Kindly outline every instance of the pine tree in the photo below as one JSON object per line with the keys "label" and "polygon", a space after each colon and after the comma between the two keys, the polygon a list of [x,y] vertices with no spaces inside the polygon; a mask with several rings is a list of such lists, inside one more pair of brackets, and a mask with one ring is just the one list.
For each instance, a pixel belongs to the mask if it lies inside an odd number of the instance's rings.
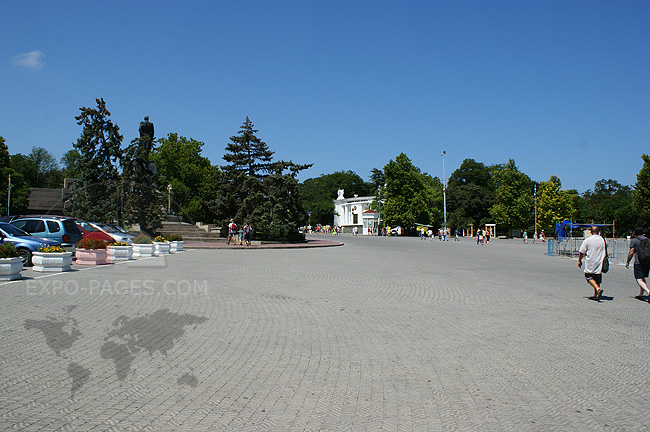
{"label": "pine tree", "polygon": [[102,222],[111,222],[117,217],[117,195],[119,176],[116,165],[121,157],[121,144],[123,137],[119,133],[119,127],[113,124],[109,118],[110,114],[103,99],[96,99],[97,108],[80,107],[81,115],[74,117],[83,128],[81,136],[74,145],[74,149],[79,152],[79,176],[73,187],[73,203],[72,214],[78,218]]}

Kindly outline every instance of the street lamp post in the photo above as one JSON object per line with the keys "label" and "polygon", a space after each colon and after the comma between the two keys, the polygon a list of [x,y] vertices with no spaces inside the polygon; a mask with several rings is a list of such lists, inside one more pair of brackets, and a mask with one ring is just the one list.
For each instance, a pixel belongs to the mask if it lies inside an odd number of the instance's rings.
{"label": "street lamp post", "polygon": [[533,241],[534,243],[538,236],[537,231],[537,200],[536,187],[536,183],[534,186],[534,192],[535,212],[535,222],[534,237],[534,241]]}
{"label": "street lamp post", "polygon": [[172,185],[170,184],[169,183],[167,188],[168,190],[168,214],[171,214],[171,201]]}
{"label": "street lamp post", "polygon": [[378,235],[380,235],[381,225],[381,186],[378,186],[378,225],[377,229]]}
{"label": "street lamp post", "polygon": [[446,220],[447,222],[446,213],[446,181],[444,163],[446,152],[447,151],[443,151],[441,155],[442,156],[443,168],[443,216],[444,220],[443,227],[444,232],[443,233],[446,237],[447,233],[447,227]]}

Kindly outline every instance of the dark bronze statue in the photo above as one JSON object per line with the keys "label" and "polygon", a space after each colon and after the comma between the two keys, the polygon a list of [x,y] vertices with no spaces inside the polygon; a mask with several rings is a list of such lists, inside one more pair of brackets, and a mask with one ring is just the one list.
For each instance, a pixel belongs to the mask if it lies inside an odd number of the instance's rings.
{"label": "dark bronze statue", "polygon": [[145,146],[147,158],[152,147],[154,136],[154,124],[149,121],[149,117],[145,116],[143,121],[140,124],[139,128],[139,132],[141,140]]}

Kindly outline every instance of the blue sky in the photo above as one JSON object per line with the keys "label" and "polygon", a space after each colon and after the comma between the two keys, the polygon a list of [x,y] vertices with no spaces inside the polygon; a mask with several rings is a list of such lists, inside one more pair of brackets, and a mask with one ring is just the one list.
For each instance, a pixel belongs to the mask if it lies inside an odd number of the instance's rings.
{"label": "blue sky", "polygon": [[103,97],[127,144],[135,136],[143,115],[149,115],[159,138],[173,132],[205,142],[203,155],[219,166],[227,143],[248,115],[277,158],[315,164],[300,179],[350,169],[366,179],[373,167],[381,167],[403,151],[424,171],[442,178],[442,150],[446,150],[445,171],[446,177],[468,157],[487,164],[502,163],[513,157],[521,170],[539,182],[557,174],[567,189],[589,190],[600,178],[611,178],[632,186],[642,165],[641,153],[650,153],[650,1],[327,1],[243,1],[224,2],[42,1],[5,2],[0,8],[0,135],[4,136],[11,153],[29,153],[33,146],[43,146],[59,159],[82,133],[74,118],[81,106],[95,106],[95,98]]}

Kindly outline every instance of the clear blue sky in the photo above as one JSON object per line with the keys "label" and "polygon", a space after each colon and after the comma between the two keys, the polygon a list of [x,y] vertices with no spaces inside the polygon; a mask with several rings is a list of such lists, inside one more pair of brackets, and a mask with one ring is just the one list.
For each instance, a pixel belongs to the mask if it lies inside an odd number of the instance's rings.
{"label": "clear blue sky", "polygon": [[103,97],[127,144],[135,136],[143,115],[149,115],[159,138],[173,132],[205,142],[203,155],[220,166],[225,146],[248,115],[277,158],[315,164],[301,178],[350,169],[364,178],[403,151],[424,171],[442,178],[442,150],[446,150],[445,173],[447,177],[467,157],[490,165],[514,158],[521,170],[539,182],[558,174],[565,188],[588,190],[601,178],[611,178],[632,186],[642,165],[641,154],[650,152],[650,3],[646,1],[327,1],[241,1],[198,2],[70,1],[11,1],[0,6],[0,135],[5,136],[10,152],[28,154],[33,146],[43,146],[59,159],[82,133],[74,118],[80,106],[95,106],[95,98]]}

